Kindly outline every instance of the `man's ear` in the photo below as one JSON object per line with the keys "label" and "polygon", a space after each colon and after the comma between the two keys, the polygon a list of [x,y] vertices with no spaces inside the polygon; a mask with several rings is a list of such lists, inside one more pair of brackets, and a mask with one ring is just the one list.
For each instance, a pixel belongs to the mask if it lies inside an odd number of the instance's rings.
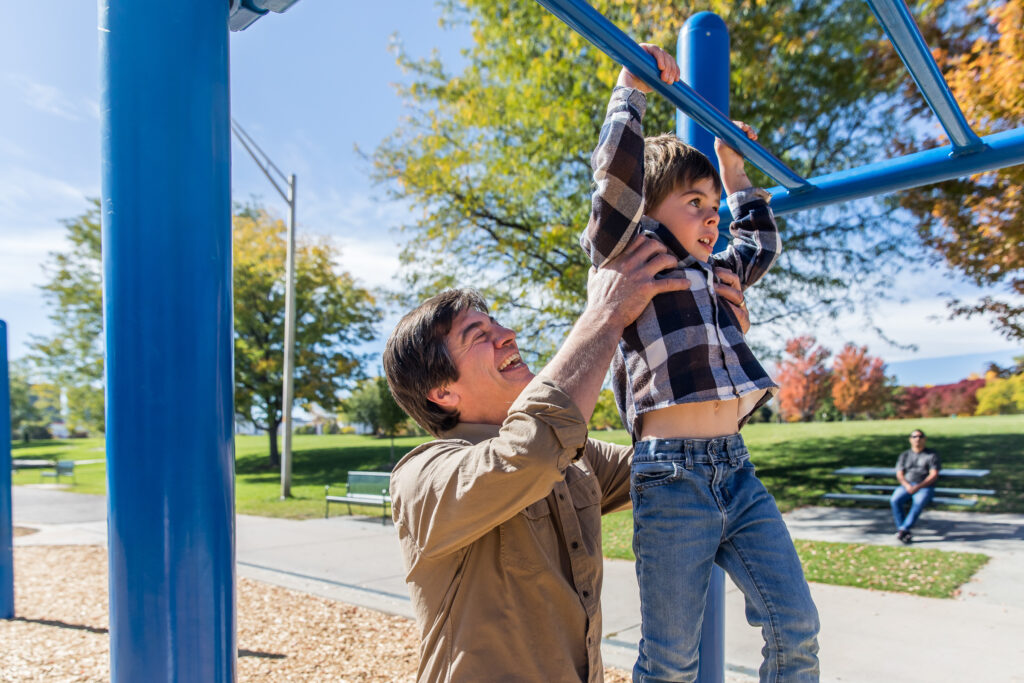
{"label": "man's ear", "polygon": [[428,399],[438,405],[443,409],[450,412],[457,408],[460,401],[459,395],[446,387],[438,387],[429,391],[427,395]]}

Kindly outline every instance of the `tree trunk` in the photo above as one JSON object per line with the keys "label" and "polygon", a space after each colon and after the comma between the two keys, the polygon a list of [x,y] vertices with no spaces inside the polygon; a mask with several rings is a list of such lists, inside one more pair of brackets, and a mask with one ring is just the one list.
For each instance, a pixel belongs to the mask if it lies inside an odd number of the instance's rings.
{"label": "tree trunk", "polygon": [[269,444],[270,445],[268,467],[273,468],[280,469],[281,461],[277,438],[279,423],[273,422],[268,430]]}

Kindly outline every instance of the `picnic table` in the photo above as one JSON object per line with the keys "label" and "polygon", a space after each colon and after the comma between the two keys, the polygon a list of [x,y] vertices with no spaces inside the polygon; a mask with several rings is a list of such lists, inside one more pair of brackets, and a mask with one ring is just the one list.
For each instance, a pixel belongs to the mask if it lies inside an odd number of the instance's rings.
{"label": "picnic table", "polygon": [[[977,504],[977,496],[994,496],[996,492],[992,489],[961,488],[949,487],[935,487],[936,494],[931,503],[964,507],[971,507]],[[887,491],[883,494],[855,493],[825,493],[822,498],[832,500],[845,500],[875,503],[883,502],[887,503],[897,486],[890,484],[857,484],[852,487],[858,491],[869,491],[874,490]],[[895,467],[867,467],[851,466],[834,470],[835,475],[868,478],[886,477],[895,479]],[[991,471],[987,469],[953,468],[941,468],[939,474],[940,478],[958,479],[977,479],[988,475]],[[974,496],[969,498],[961,496]]]}

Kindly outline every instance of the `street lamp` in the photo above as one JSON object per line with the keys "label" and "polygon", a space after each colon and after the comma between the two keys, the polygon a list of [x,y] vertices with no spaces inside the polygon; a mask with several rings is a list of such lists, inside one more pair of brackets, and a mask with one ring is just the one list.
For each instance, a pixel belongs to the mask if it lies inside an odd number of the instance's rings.
{"label": "street lamp", "polygon": [[[296,176],[292,174],[286,177],[233,117],[231,121],[232,132],[289,207],[287,226],[286,281],[283,386],[283,446],[281,456],[281,500],[290,497],[292,458],[292,422],[295,322],[295,280],[294,271],[296,192]],[[271,176],[271,171],[277,174],[284,183],[287,191]]]}

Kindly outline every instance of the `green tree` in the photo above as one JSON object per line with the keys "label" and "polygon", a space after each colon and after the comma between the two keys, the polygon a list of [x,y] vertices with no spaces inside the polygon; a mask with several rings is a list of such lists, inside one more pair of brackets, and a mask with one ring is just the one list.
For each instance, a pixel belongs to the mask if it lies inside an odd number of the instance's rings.
{"label": "green tree", "polygon": [[1012,414],[1024,412],[1024,373],[1004,378],[994,378],[987,381],[985,385],[977,390],[976,398],[978,403],[974,414],[979,415]]}
{"label": "green tree", "polygon": [[343,419],[353,425],[364,425],[369,428],[369,432],[374,435],[379,434],[381,423],[381,395],[375,380],[368,377],[357,382],[348,397],[344,399],[341,407]]}
{"label": "green tree", "polygon": [[615,402],[614,393],[611,389],[603,389],[600,393],[597,403],[588,425],[591,430],[599,430],[622,429],[623,425]]}
{"label": "green tree", "polygon": [[32,393],[32,387],[30,379],[30,367],[27,361],[22,358],[9,362],[10,417],[10,425],[12,432],[12,438],[17,438],[14,434],[19,434],[21,439],[27,443],[29,439],[29,431],[24,428],[42,420],[42,413]]}
{"label": "green tree", "polygon": [[103,384],[104,377],[101,260],[101,236],[99,200],[92,199],[88,210],[80,216],[63,221],[70,248],[67,252],[51,252],[44,268],[48,279],[41,287],[45,300],[53,308],[49,317],[57,331],[50,337],[35,336],[30,344],[30,359],[49,382],[63,388],[66,392],[69,426],[82,427],[102,432],[105,428]]}
{"label": "green tree", "polygon": [[[277,433],[282,418],[285,240],[283,223],[258,206],[247,207],[233,218],[233,255],[234,265],[236,413],[268,433],[270,446],[268,467],[280,466]],[[341,406],[338,391],[359,377],[364,356],[355,347],[374,338],[373,326],[381,314],[370,292],[358,286],[351,275],[335,268],[339,254],[329,243],[306,238],[297,244],[295,259],[296,286],[295,376],[294,383],[296,400],[307,405],[314,404],[329,412]]]}
{"label": "green tree", "polygon": [[[419,209],[403,229],[408,241],[402,253],[406,296],[416,299],[456,283],[474,283],[527,341],[525,351],[549,352],[583,307],[588,264],[576,240],[587,219],[591,182],[589,162],[618,66],[532,0],[447,0],[443,22],[469,28],[473,41],[454,72],[435,54],[418,60],[398,47],[398,60],[411,76],[398,90],[409,106],[409,117],[373,153],[374,176],[394,196]],[[732,116],[756,125],[762,142],[800,173],[809,177],[874,161],[891,136],[891,125],[879,108],[893,99],[906,74],[866,4],[859,0],[734,2],[703,0],[685,11],[713,10],[722,16],[730,29],[732,44]],[[886,203],[867,200],[793,215],[782,223],[786,250],[752,301],[759,322],[836,312],[858,301],[869,308],[872,293],[886,287],[913,232],[893,230]],[[683,19],[677,3],[599,0],[594,7],[638,39],[670,46]],[[672,106],[654,95],[645,121],[646,131],[653,133],[674,129]],[[951,34],[960,35],[945,3],[923,5],[924,20],[944,22]],[[754,173],[754,183],[774,184]]]}
{"label": "green tree", "polygon": [[390,463],[394,465],[394,439],[397,433],[408,421],[408,416],[396,402],[390,390],[385,377],[380,376],[375,379],[376,385],[380,400],[380,427],[385,436],[390,436]]}

